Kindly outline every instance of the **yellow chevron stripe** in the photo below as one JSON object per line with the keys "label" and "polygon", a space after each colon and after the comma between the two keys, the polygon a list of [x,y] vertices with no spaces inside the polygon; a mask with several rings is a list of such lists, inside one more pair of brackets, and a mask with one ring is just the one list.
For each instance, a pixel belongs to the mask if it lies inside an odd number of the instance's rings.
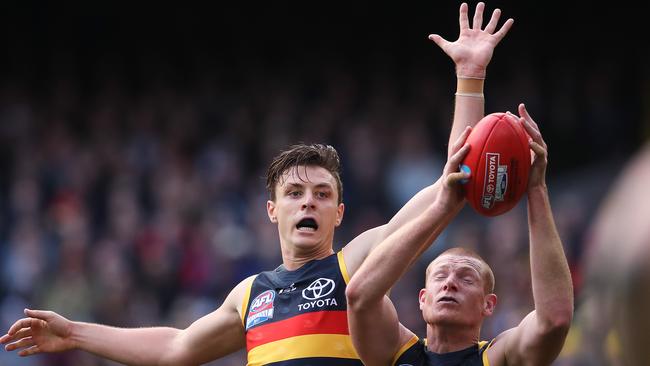
{"label": "yellow chevron stripe", "polygon": [[350,279],[347,269],[342,251],[338,251],[337,255],[340,271],[343,277],[346,284],[346,285],[349,283]]}
{"label": "yellow chevron stripe", "polygon": [[259,366],[281,361],[300,358],[315,357],[326,357],[355,359],[359,358],[348,335],[321,334],[317,335],[308,335],[293,337],[261,345],[252,349],[248,353],[248,361],[247,366]]}
{"label": "yellow chevron stripe", "polygon": [[[483,366],[490,366],[490,364],[488,358],[488,352],[487,352],[491,345],[494,340],[495,339],[492,339],[489,344],[483,352],[482,356]],[[483,341],[479,343],[479,349],[482,348],[485,343],[487,343],[487,341]]]}
{"label": "yellow chevron stripe", "polygon": [[409,341],[408,341],[398,350],[393,359],[391,365],[394,365],[402,354],[408,350],[413,345],[418,342],[418,337],[414,335]]}
{"label": "yellow chevron stripe", "polygon": [[250,296],[254,280],[255,279],[251,280],[249,284],[248,284],[243,297],[241,311],[240,315],[244,328],[246,327],[245,320],[245,316],[250,298]]}

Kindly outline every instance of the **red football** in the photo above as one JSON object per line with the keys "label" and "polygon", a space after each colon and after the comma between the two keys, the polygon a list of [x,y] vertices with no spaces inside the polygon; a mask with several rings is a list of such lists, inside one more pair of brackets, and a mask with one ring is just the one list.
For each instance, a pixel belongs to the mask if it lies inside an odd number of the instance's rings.
{"label": "red football", "polygon": [[471,171],[471,176],[464,184],[465,197],[471,206],[479,213],[486,216],[496,216],[507,212],[516,205],[526,190],[531,162],[531,155],[528,143],[528,135],[523,126],[516,118],[509,117],[504,113],[493,113],[484,117],[473,129],[466,140],[472,147],[462,163],[461,169]]}

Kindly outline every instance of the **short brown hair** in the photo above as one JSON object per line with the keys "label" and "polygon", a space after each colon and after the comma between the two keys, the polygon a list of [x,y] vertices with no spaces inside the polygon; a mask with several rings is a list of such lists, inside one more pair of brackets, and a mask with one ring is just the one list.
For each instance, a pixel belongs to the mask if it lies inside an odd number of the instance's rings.
{"label": "short brown hair", "polygon": [[281,178],[286,171],[292,168],[300,166],[313,166],[322,167],[332,174],[337,183],[338,203],[342,203],[342,197],[343,189],[340,174],[341,166],[339,156],[335,148],[330,145],[318,144],[296,144],[283,151],[273,159],[268,169],[267,174],[266,186],[271,200],[275,201],[276,197],[275,188]]}
{"label": "short brown hair", "polygon": [[[482,264],[482,268],[481,275],[483,279],[484,283],[484,288],[487,293],[492,293],[494,290],[495,282],[494,275],[490,267],[484,259],[477,253],[473,250],[461,247],[454,247],[449,249],[448,249],[437,256],[436,259],[444,255],[464,256],[476,259]],[[426,278],[428,278],[431,266],[435,259],[429,265],[426,270]]]}

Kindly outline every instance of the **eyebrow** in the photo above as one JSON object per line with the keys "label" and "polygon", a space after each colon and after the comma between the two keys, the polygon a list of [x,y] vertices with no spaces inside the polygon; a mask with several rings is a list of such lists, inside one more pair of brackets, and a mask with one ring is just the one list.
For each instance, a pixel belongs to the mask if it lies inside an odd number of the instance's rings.
{"label": "eyebrow", "polygon": [[[332,185],[329,183],[319,183],[314,186],[316,188],[324,188],[333,189]],[[287,188],[291,187],[292,188],[303,188],[305,185],[301,183],[288,183],[286,184]]]}
{"label": "eyebrow", "polygon": [[470,266],[464,266],[459,268],[459,272],[465,274],[465,273],[469,273],[474,274],[480,277],[480,275],[481,275],[479,270]]}
{"label": "eyebrow", "polygon": [[[459,271],[469,271],[477,273],[480,277],[481,273],[480,267],[478,268],[477,268],[473,266],[469,263],[465,263],[461,264],[457,264],[456,267],[457,267]],[[441,270],[448,270],[451,266],[447,264],[444,264],[437,267],[432,268],[432,273],[435,273]]]}

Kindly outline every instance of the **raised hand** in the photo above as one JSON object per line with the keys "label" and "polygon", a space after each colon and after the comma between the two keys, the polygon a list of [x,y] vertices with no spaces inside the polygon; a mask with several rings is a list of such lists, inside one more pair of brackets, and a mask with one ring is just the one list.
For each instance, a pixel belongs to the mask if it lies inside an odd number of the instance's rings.
{"label": "raised hand", "polygon": [[547,146],[542,136],[539,128],[536,122],[531,117],[523,103],[518,105],[518,110],[520,117],[518,117],[520,123],[522,123],[528,134],[530,136],[529,145],[532,151],[531,158],[532,164],[529,176],[528,185],[528,190],[537,187],[545,187],[545,174],[547,165],[548,153]]}
{"label": "raised hand", "polygon": [[498,22],[501,14],[500,9],[495,9],[487,25],[482,30],[483,14],[485,6],[484,2],[479,2],[476,7],[473,19],[473,23],[470,28],[468,14],[468,7],[467,3],[462,3],[460,7],[460,30],[459,37],[456,41],[452,42],[446,40],[437,34],[432,34],[428,37],[433,41],[453,60],[456,66],[456,72],[459,77],[474,78],[485,78],[486,69],[492,57],[494,49],[507,33],[514,22],[513,18],[508,19],[496,32]]}
{"label": "raised hand", "polygon": [[18,356],[28,356],[43,352],[56,352],[65,351],[74,348],[74,343],[70,338],[73,323],[67,319],[56,313],[49,311],[42,311],[25,309],[25,315],[28,317],[16,321],[10,328],[6,335],[0,336],[0,344],[4,344],[7,351],[19,350]]}

